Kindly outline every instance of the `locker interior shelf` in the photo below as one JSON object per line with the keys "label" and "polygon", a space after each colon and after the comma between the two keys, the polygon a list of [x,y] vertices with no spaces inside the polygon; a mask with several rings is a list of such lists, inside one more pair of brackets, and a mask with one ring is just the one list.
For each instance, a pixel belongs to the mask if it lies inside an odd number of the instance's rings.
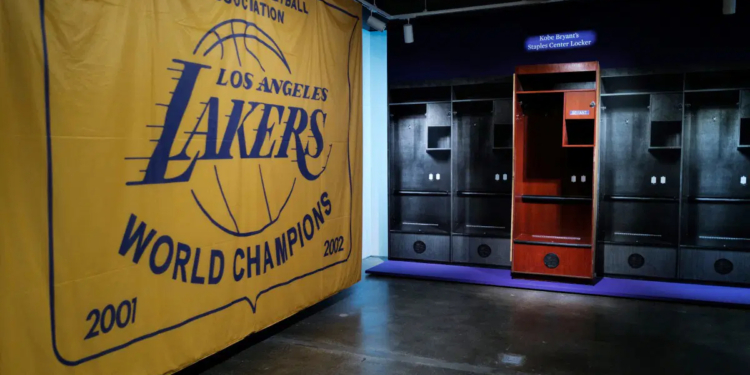
{"label": "locker interior shelf", "polygon": [[510,193],[493,192],[477,191],[464,191],[460,190],[455,193],[459,197],[510,197],[513,195]]}
{"label": "locker interior shelf", "polygon": [[453,234],[455,235],[478,236],[483,237],[506,238],[510,238],[510,228],[502,226],[475,225],[473,224],[460,224],[454,229]]}
{"label": "locker interior shelf", "polygon": [[572,89],[568,90],[564,89],[560,89],[558,90],[541,90],[521,91],[517,91],[516,94],[542,94],[555,93],[576,92],[595,92],[595,89]]}
{"label": "locker interior shelf", "polygon": [[426,226],[416,225],[403,224],[399,225],[393,225],[390,230],[391,233],[398,233],[421,234],[426,234],[447,235],[451,233],[448,231],[442,230],[425,225]]}
{"label": "locker interior shelf", "polygon": [[683,148],[679,146],[651,146],[647,149],[650,151],[669,151],[680,150]]}
{"label": "locker interior shelf", "polygon": [[449,196],[451,192],[445,191],[425,191],[405,190],[396,190],[393,195],[410,196]]}
{"label": "locker interior shelf", "polygon": [[735,204],[750,204],[750,198],[733,198],[711,197],[703,197],[689,196],[687,199],[688,202],[695,203],[714,203]]}
{"label": "locker interior shelf", "polygon": [[521,197],[523,202],[528,203],[540,203],[563,204],[589,204],[593,201],[591,197],[579,196],[552,196],[530,195],[522,195]]}
{"label": "locker interior shelf", "polygon": [[642,246],[676,247],[678,245],[676,241],[669,240],[668,237],[675,238],[675,237],[668,234],[660,233],[651,230],[650,233],[642,233],[620,232],[615,231],[612,235],[604,241],[608,243],[615,244]]}
{"label": "locker interior shelf", "polygon": [[571,247],[586,248],[591,248],[592,245],[590,237],[563,236],[540,234],[530,234],[522,233],[515,236],[514,243],[523,244],[529,244],[547,246]]}
{"label": "locker interior shelf", "polygon": [[662,197],[640,196],[636,196],[614,195],[604,195],[602,199],[613,201],[620,201],[643,202],[665,202],[678,203],[680,198],[674,197]]}
{"label": "locker interior shelf", "polygon": [[621,97],[644,96],[648,96],[654,94],[682,94],[682,91],[643,91],[639,92],[631,92],[609,93],[601,93],[600,96],[603,97]]}
{"label": "locker interior shelf", "polygon": [[739,87],[735,87],[737,88],[725,88],[703,89],[699,89],[685,90],[685,93],[721,93],[728,92],[737,91],[741,88]]}
{"label": "locker interior shelf", "polygon": [[701,235],[694,238],[683,240],[680,244],[681,248],[701,249],[717,251],[727,250],[738,251],[743,251],[750,252],[750,238],[744,237],[729,237],[706,235]]}
{"label": "locker interior shelf", "polygon": [[458,99],[451,101],[454,103],[461,103],[482,102],[491,102],[496,99],[501,99],[499,98],[482,98],[478,99]]}
{"label": "locker interior shelf", "polygon": [[597,243],[608,245],[635,246],[640,247],[647,247],[670,248],[677,248],[677,242],[657,241],[645,242],[635,241],[631,241],[619,240],[615,241],[611,240],[602,240]]}

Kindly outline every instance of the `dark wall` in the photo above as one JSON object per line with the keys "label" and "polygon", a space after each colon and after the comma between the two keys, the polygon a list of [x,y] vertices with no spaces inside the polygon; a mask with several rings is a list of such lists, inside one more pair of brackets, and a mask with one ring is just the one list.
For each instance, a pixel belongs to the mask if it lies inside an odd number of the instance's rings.
{"label": "dark wall", "polygon": [[[722,15],[722,0],[608,0],[589,0],[520,7],[450,15],[419,18],[413,20],[415,39],[413,44],[404,44],[402,22],[388,23],[388,72],[390,85],[429,80],[440,80],[510,75],[517,65],[599,60],[602,69],[613,68],[674,67],[699,64],[724,65],[750,63],[750,0],[738,0],[736,15]],[[523,45],[528,36],[582,30],[595,30],[599,39],[593,47],[557,51],[527,52]]]}

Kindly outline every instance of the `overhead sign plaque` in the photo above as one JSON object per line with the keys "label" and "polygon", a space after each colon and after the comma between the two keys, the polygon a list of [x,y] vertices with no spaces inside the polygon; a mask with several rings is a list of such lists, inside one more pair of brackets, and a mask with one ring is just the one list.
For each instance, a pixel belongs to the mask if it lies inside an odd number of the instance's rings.
{"label": "overhead sign plaque", "polygon": [[547,34],[526,38],[525,47],[527,51],[538,51],[555,50],[579,48],[589,47],[595,44],[597,39],[596,32],[592,31],[579,31],[575,32],[568,32],[551,34]]}

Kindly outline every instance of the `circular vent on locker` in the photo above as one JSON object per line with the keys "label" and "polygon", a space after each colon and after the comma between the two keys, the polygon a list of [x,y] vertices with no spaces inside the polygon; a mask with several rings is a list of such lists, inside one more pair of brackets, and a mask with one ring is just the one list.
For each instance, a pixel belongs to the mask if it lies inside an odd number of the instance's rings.
{"label": "circular vent on locker", "polygon": [[422,241],[415,241],[413,245],[413,249],[417,254],[421,254],[425,252],[426,250],[426,244]]}
{"label": "circular vent on locker", "polygon": [[641,254],[636,253],[632,254],[628,257],[628,263],[630,267],[634,269],[638,269],[642,267],[645,263],[645,259]]}
{"label": "circular vent on locker", "polygon": [[726,275],[732,272],[733,270],[733,263],[730,261],[726,259],[723,258],[718,260],[714,263],[714,269],[717,273],[722,275]]}
{"label": "circular vent on locker", "polygon": [[544,258],[543,260],[546,267],[552,269],[558,267],[559,263],[559,258],[556,254],[550,253],[548,253]]}
{"label": "circular vent on locker", "polygon": [[483,258],[486,258],[490,256],[492,252],[492,250],[489,245],[484,244],[482,244],[478,246],[477,251],[478,255]]}

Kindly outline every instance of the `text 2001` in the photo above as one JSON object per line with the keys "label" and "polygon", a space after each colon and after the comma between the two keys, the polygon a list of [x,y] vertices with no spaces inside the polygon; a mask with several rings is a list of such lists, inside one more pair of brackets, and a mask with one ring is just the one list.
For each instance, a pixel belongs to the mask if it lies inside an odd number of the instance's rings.
{"label": "text 2001", "polygon": [[109,304],[102,309],[94,309],[89,312],[86,320],[89,321],[93,319],[92,325],[84,340],[98,336],[100,332],[105,334],[111,331],[115,324],[120,328],[125,328],[128,324],[135,323],[137,302],[137,297],[130,300],[126,300],[121,302],[116,309],[113,304]]}

